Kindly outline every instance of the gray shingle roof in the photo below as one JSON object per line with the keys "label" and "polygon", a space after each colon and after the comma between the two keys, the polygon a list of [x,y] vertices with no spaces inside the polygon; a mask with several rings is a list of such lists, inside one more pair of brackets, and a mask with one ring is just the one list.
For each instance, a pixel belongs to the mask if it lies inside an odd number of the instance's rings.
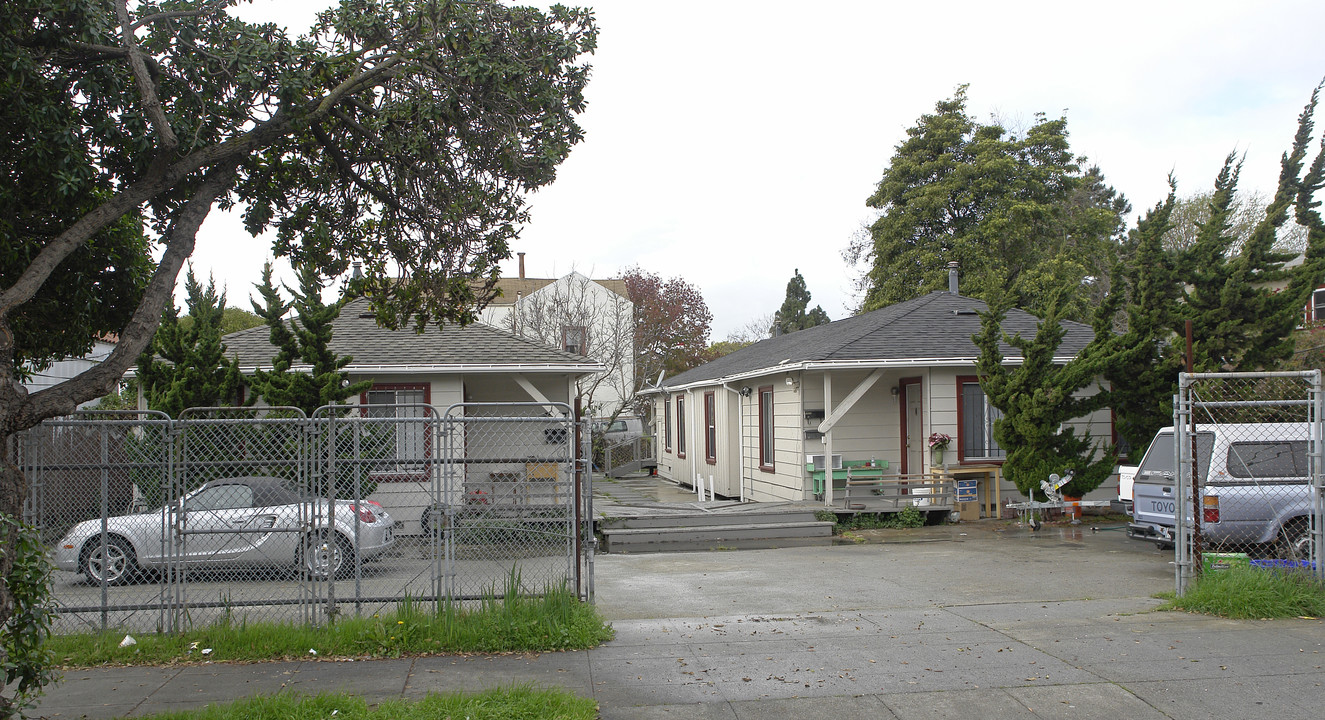
{"label": "gray shingle roof", "polygon": [[[430,326],[420,335],[411,328],[391,330],[378,326],[375,319],[368,315],[368,300],[360,299],[347,304],[334,324],[331,349],[338,354],[352,356],[351,370],[356,366],[433,366],[454,365],[545,366],[552,370],[578,372],[597,364],[592,359],[570,353],[479,323],[463,327],[450,325],[444,327]],[[229,334],[223,338],[228,356],[238,356],[241,368],[246,371],[254,367],[269,368],[275,351],[269,340],[270,330],[265,325]]]}
{"label": "gray shingle roof", "polygon": [[[979,351],[971,337],[981,330],[978,313],[987,309],[984,301],[936,290],[927,295],[867,313],[789,334],[764,340],[665,380],[662,385],[663,389],[685,386],[737,375],[758,374],[804,363],[883,364],[893,361],[922,365],[926,362],[974,361]],[[1094,338],[1093,328],[1080,323],[1064,321],[1067,333],[1058,350],[1059,356],[1075,356]],[[1032,337],[1039,320],[1026,312],[1016,309],[1008,311],[1003,327],[1005,333]],[[1020,352],[1002,343],[1004,358],[1019,358]]]}

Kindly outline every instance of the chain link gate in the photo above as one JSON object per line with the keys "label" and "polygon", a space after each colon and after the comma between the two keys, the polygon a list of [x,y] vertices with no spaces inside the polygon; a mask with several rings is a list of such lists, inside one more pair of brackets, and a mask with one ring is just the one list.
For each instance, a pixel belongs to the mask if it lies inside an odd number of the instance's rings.
{"label": "chain link gate", "polygon": [[400,602],[466,600],[508,593],[536,594],[565,586],[592,600],[592,544],[589,477],[585,465],[588,433],[564,405],[457,405],[443,418],[427,404],[325,406],[308,418],[295,408],[193,408],[174,421],[159,413],[81,414],[74,419],[54,420],[17,436],[17,457],[31,487],[25,519],[39,527],[58,564],[53,591],[59,607],[58,633],[114,627],[141,631],[173,631],[242,619],[325,623],[341,613],[365,614],[391,610]]}
{"label": "chain link gate", "polygon": [[582,596],[592,596],[591,584],[585,584],[579,557],[587,549],[590,568],[592,563],[592,545],[580,531],[591,516],[591,476],[575,457],[588,458],[587,447],[576,453],[577,436],[587,446],[588,424],[574,422],[570,407],[562,404],[499,404],[465,403],[447,408],[442,429],[444,450],[442,506],[446,507],[444,573],[448,597],[464,601],[513,593],[538,594],[561,588],[572,589]]}
{"label": "chain link gate", "polygon": [[1176,592],[1184,594],[1192,578],[1204,569],[1239,563],[1268,568],[1307,570],[1324,579],[1322,529],[1325,525],[1323,490],[1325,486],[1325,440],[1320,371],[1272,373],[1181,374],[1175,408],[1173,502]]}

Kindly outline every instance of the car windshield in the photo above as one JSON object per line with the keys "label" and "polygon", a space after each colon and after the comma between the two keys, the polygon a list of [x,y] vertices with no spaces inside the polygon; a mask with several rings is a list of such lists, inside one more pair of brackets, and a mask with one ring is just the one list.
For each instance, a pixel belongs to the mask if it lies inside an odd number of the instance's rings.
{"label": "car windshield", "polygon": [[[1155,438],[1138,468],[1136,475],[1137,481],[1164,482],[1172,482],[1176,476],[1174,444],[1174,433],[1162,433]],[[1204,478],[1208,472],[1214,443],[1214,434],[1200,431],[1197,435],[1197,460],[1199,477]]]}

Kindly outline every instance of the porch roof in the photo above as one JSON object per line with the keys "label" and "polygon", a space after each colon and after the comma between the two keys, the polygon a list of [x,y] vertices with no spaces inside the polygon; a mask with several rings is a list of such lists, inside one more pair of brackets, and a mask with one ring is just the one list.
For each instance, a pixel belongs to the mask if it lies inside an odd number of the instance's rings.
{"label": "porch roof", "polygon": [[[973,365],[980,352],[971,337],[980,331],[979,313],[987,309],[985,302],[940,290],[930,294],[871,312],[755,343],[718,359],[664,380],[659,389],[667,391],[792,370],[843,367],[857,367]],[[1057,352],[1064,362],[1079,353],[1094,337],[1093,328],[1077,322],[1062,321],[1067,332]],[[1011,309],[1003,324],[1004,333],[1030,337],[1035,333],[1039,319],[1023,310]],[[999,343],[1006,362],[1017,364],[1021,360],[1019,351],[1005,343]]]}

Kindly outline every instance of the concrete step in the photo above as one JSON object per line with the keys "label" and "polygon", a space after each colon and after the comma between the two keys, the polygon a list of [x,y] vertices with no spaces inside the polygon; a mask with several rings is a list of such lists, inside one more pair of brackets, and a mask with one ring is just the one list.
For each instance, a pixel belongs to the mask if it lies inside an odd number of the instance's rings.
{"label": "concrete step", "polygon": [[[684,511],[669,512],[652,509],[647,513],[636,515],[625,514],[599,519],[598,524],[601,530],[613,529],[618,530],[666,528],[686,528],[757,524],[768,525],[815,522],[814,511],[806,510],[706,512]],[[752,508],[748,503],[741,508]]]}
{"label": "concrete step", "polygon": [[601,531],[604,537],[604,551],[610,553],[666,552],[708,550],[773,548],[831,544],[833,523],[816,521],[784,522],[747,522],[742,524],[729,524],[636,528],[604,527]]}

